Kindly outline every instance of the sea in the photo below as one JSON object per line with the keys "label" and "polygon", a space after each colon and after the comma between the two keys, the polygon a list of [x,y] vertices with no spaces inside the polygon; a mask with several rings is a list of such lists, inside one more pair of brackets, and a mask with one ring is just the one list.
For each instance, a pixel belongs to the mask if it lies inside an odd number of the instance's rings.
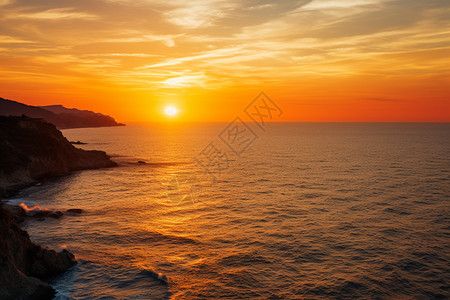
{"label": "sea", "polygon": [[57,291],[57,299],[450,299],[450,123],[265,123],[240,123],[236,120],[231,123],[137,123],[122,127],[91,128],[62,130],[68,140],[87,143],[76,147],[106,151],[119,165],[115,168],[81,171],[62,178],[46,181],[24,190],[9,201],[52,210],[83,209],[82,214],[67,213],[61,218],[29,218],[23,225],[35,243],[58,250],[67,249],[77,257],[79,263],[59,277],[47,279]]}

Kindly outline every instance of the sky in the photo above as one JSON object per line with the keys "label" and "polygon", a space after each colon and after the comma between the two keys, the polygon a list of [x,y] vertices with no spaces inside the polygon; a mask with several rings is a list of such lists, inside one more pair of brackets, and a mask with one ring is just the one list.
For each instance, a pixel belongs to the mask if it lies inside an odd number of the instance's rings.
{"label": "sky", "polygon": [[[147,121],[231,121],[263,90],[285,113],[276,121],[321,122],[425,122],[450,121],[450,0],[286,0],[282,1],[234,0],[74,0],[0,0],[0,97],[34,105],[58,104],[110,114],[120,122]],[[167,106],[175,106],[180,112],[178,116],[169,118],[162,113]]]}

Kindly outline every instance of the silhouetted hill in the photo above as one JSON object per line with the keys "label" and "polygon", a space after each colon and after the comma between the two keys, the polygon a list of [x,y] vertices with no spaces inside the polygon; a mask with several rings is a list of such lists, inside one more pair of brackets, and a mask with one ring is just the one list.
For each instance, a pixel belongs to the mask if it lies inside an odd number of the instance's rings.
{"label": "silhouetted hill", "polygon": [[0,97],[0,115],[7,116],[11,115],[12,116],[18,116],[25,115],[34,118],[41,118],[47,120],[47,121],[56,125],[61,123],[60,118],[54,113],[50,111],[37,107],[23,104],[15,101],[9,100]]}
{"label": "silhouetted hill", "polygon": [[65,107],[61,105],[49,105],[47,106],[37,106],[40,108],[45,109],[52,112],[56,114],[65,113],[72,113],[87,112],[92,113],[91,111],[85,110],[79,110],[74,108],[70,109]]}
{"label": "silhouetted hill", "polygon": [[125,126],[121,123],[118,123],[110,116],[86,110],[70,109],[60,105],[43,106],[41,107],[27,105],[14,101],[2,98],[0,98],[0,115],[7,116],[18,116],[25,115],[34,118],[41,118],[53,124],[61,129],[74,128],[93,127],[116,126]]}
{"label": "silhouetted hill", "polygon": [[125,124],[118,123],[111,117],[107,115],[86,110],[80,110],[73,108],[67,108],[61,105],[53,105],[49,106],[41,106],[38,107],[47,110],[56,114],[60,117],[64,119],[65,121],[70,123],[72,127],[90,127],[113,126],[122,126]]}

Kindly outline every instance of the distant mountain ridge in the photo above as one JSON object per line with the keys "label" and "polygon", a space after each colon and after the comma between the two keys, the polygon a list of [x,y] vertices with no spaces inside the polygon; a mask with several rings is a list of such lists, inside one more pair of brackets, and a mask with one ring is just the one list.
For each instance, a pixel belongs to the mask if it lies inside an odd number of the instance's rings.
{"label": "distant mountain ridge", "polygon": [[125,124],[116,122],[115,119],[110,116],[86,110],[81,110],[74,108],[67,108],[61,105],[35,106],[27,105],[16,101],[0,98],[0,115],[7,116],[18,116],[25,115],[34,118],[41,118],[49,122],[54,124],[57,128],[62,129],[74,128],[95,127],[120,126],[125,126]]}

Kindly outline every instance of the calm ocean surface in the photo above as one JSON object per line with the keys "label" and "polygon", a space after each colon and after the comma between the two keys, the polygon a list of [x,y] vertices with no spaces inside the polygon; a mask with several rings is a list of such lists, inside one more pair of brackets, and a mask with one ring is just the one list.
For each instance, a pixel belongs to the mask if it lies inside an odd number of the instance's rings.
{"label": "calm ocean surface", "polygon": [[[77,266],[51,282],[59,292],[58,299],[397,299],[449,299],[450,250],[450,124],[271,124],[265,133],[250,123],[258,138],[238,156],[229,149],[218,136],[227,124],[211,124],[169,125],[143,124],[124,127],[63,130],[69,140],[88,142],[81,148],[105,150],[121,165],[117,168],[78,172],[70,176],[27,189],[13,199],[55,210],[80,208],[86,211],[80,215],[65,215],[62,219],[29,220],[24,224],[34,242],[50,247],[70,249],[80,261]],[[207,157],[214,169],[210,175],[201,168]],[[213,151],[210,142],[227,153],[228,161]],[[167,276],[168,284],[156,279],[155,272]],[[141,160],[148,164],[136,164]]]}

